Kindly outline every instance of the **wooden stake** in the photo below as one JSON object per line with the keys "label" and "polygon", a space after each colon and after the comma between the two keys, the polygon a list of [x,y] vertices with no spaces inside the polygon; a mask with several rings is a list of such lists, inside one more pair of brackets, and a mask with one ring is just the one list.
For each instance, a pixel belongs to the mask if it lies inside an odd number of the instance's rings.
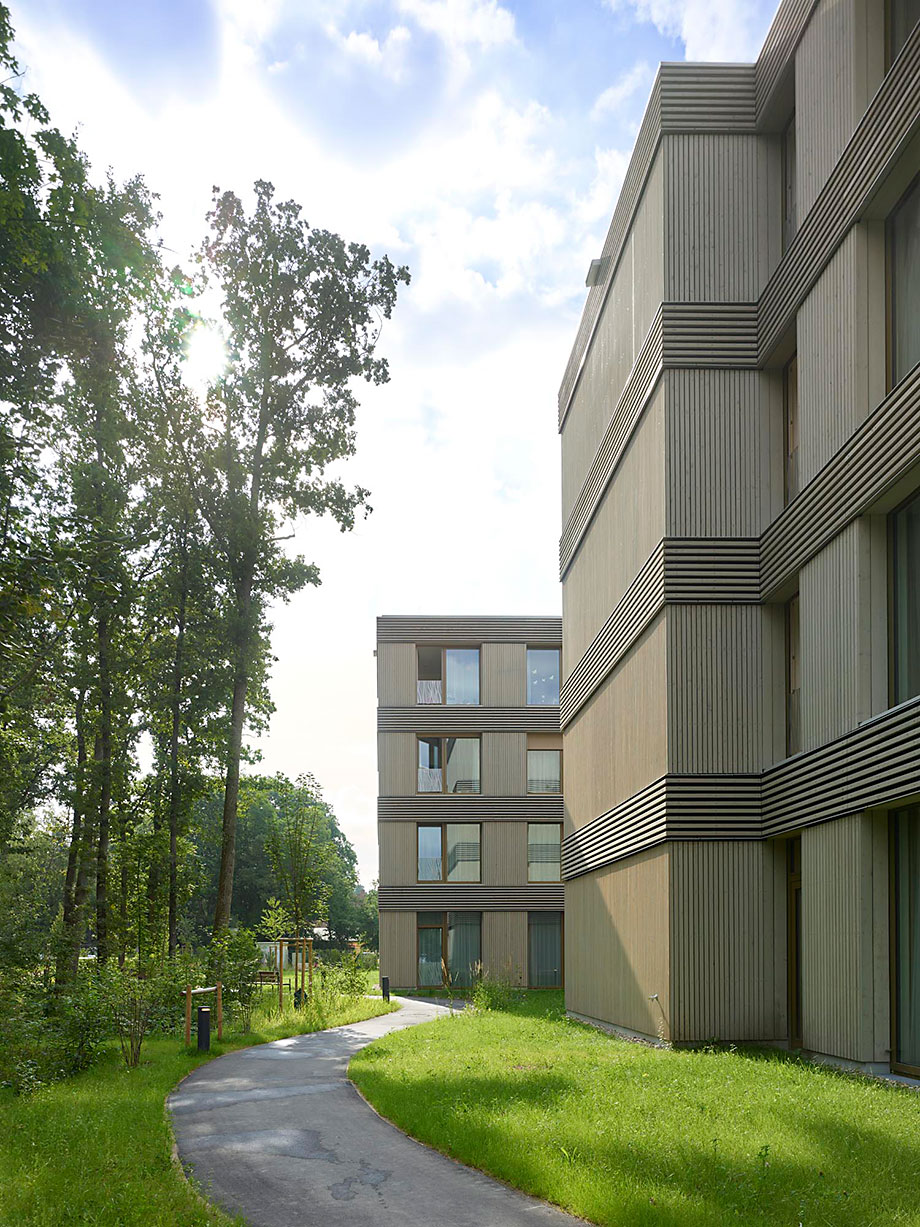
{"label": "wooden stake", "polygon": [[311,937],[307,942],[309,953],[309,991],[312,999],[313,987],[313,940]]}
{"label": "wooden stake", "polygon": [[218,980],[216,984],[217,1031],[218,1041],[222,1041],[222,1026],[223,1022],[222,999],[222,983]]}
{"label": "wooden stake", "polygon": [[279,1012],[283,1011],[283,995],[284,979],[283,956],[284,939],[279,939],[278,950],[279,986]]}
{"label": "wooden stake", "polygon": [[191,1029],[192,989],[190,983],[186,988],[185,1026],[185,1039],[186,1047],[190,1047],[191,1037]]}

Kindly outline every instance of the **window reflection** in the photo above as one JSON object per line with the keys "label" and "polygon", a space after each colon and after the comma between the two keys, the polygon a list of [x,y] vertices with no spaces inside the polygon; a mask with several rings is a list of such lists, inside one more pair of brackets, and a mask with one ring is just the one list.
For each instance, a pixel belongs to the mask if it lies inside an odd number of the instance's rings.
{"label": "window reflection", "polygon": [[543,649],[527,648],[527,703],[533,705],[559,705],[559,691],[560,654],[559,649]]}

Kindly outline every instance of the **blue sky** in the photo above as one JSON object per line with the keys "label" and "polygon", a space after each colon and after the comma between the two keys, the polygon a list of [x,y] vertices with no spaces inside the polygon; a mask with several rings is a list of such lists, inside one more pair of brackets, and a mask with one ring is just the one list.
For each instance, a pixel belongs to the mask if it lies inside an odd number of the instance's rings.
{"label": "blue sky", "polygon": [[505,0],[12,0],[19,56],[59,127],[75,129],[100,175],[110,165],[121,178],[141,171],[161,197],[163,242],[180,258],[199,240],[212,184],[244,193],[261,176],[303,204],[307,219],[409,264],[414,277],[381,341],[393,375],[386,388],[360,391],[359,452],[347,473],[371,489],[374,514],[346,538],[323,523],[296,525],[297,547],[321,566],[324,583],[275,612],[274,721],[262,745],[265,769],[316,774],[358,850],[364,881],[376,876],[374,615],[383,612],[551,613],[560,610],[555,548],[560,530],[556,393],[583,304],[585,270],[601,247],[658,61],[754,59],[773,15],[773,0]]}

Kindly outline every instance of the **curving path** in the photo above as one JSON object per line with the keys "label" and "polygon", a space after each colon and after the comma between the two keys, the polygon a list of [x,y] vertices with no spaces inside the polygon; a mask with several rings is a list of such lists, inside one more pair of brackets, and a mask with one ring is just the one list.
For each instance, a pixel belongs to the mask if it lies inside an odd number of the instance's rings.
{"label": "curving path", "polygon": [[434,1019],[448,1012],[443,1005],[401,998],[402,1010],[356,1024],[274,1042],[228,1054],[202,1066],[185,1079],[167,1100],[181,1162],[192,1172],[206,1196],[259,1227],[380,1227],[381,1220],[407,1227],[571,1227],[580,1221],[420,1145],[374,1113],[347,1079],[347,1065],[353,1053],[388,1032]]}

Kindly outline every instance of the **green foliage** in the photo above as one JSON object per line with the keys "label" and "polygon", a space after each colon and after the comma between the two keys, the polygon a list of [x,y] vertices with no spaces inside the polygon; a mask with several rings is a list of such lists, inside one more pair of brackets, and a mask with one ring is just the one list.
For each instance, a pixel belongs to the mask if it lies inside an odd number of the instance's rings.
{"label": "green foliage", "polygon": [[273,896],[268,899],[260,920],[259,929],[265,939],[271,941],[276,941],[289,935],[292,931],[293,923],[289,911],[281,901]]}
{"label": "green foliage", "polygon": [[55,993],[48,979],[5,971],[0,978],[0,1084],[20,1094],[29,1094],[43,1086],[79,1072],[89,1067],[98,1056],[102,1043],[111,1033],[100,985],[93,971],[87,970],[63,993]]}
{"label": "green foliage", "polygon": [[103,1000],[127,1068],[133,1069],[138,1066],[144,1041],[163,1019],[168,1019],[177,1011],[179,996],[174,975],[151,970],[145,975],[139,975],[136,969],[109,964],[97,971]]}
{"label": "green foliage", "polygon": [[262,966],[262,955],[252,932],[246,929],[223,930],[211,939],[211,983],[219,979],[222,984],[224,1006],[235,1010],[243,1031],[251,1029],[253,1011],[259,990],[259,972]]}
{"label": "green foliage", "polygon": [[516,986],[509,975],[496,974],[485,970],[476,980],[473,986],[471,998],[474,1008],[481,1011],[506,1010],[523,998],[523,990]]}

